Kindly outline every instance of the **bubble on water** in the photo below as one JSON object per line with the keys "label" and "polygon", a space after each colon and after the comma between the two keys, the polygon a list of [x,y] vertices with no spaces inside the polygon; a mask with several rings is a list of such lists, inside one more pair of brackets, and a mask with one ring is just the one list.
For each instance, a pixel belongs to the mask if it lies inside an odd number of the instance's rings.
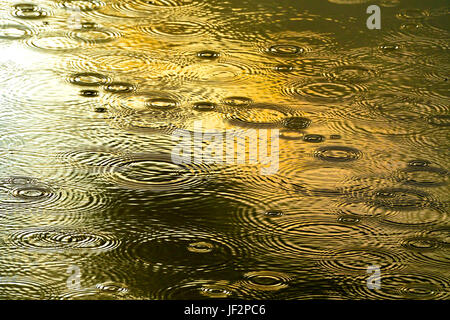
{"label": "bubble on water", "polygon": [[220,57],[220,53],[213,51],[208,50],[204,50],[197,53],[197,57],[201,59],[210,60],[214,60]]}
{"label": "bubble on water", "polygon": [[132,92],[136,90],[136,88],[133,84],[126,82],[112,82],[103,87],[103,89],[104,91],[114,93],[127,93]]}
{"label": "bubble on water", "polygon": [[80,91],[80,95],[84,97],[97,97],[99,94],[100,93],[96,90],[86,89],[88,90],[82,90]]}
{"label": "bubble on water", "polygon": [[324,141],[325,139],[325,137],[321,135],[315,134],[308,134],[303,137],[303,141],[313,143],[320,143]]}
{"label": "bubble on water", "polygon": [[205,101],[203,102],[198,102],[194,103],[194,107],[193,105],[194,110],[204,112],[212,111],[216,110],[217,106],[215,103]]}
{"label": "bubble on water", "polygon": [[214,247],[211,243],[207,242],[195,242],[190,244],[189,244],[187,248],[190,252],[203,253],[207,253],[211,252],[214,248]]}

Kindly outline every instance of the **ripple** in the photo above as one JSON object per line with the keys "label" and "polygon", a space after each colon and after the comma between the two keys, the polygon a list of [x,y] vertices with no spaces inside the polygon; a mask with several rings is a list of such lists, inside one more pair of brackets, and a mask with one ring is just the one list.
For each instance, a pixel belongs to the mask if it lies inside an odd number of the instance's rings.
{"label": "ripple", "polygon": [[316,149],[314,156],[320,159],[325,161],[336,162],[349,162],[357,160],[363,156],[361,152],[355,148],[344,146],[327,146]]}
{"label": "ripple", "polygon": [[217,108],[217,104],[216,104],[212,102],[205,101],[201,102],[198,102],[194,103],[193,108],[195,110],[201,112],[206,112],[215,111]]}
{"label": "ripple", "polygon": [[307,118],[301,117],[291,117],[284,119],[283,122],[284,127],[290,130],[301,130],[305,129],[309,127],[311,123],[311,120]]}
{"label": "ripple", "polygon": [[281,126],[285,123],[290,121],[292,122],[299,118],[290,117],[295,113],[292,109],[288,107],[277,105],[260,103],[251,105],[241,108],[233,108],[228,111],[228,122],[233,125],[246,128],[276,128]]}
{"label": "ripple", "polygon": [[114,93],[128,93],[132,92],[136,90],[136,88],[133,84],[125,82],[113,82],[104,86],[104,91]]}
{"label": "ripple", "polygon": [[314,102],[334,102],[343,101],[354,98],[358,92],[362,91],[364,89],[356,84],[333,82],[304,82],[298,81],[286,84],[282,89],[282,93],[288,96],[293,96],[294,98],[305,99]]}
{"label": "ripple", "polygon": [[[0,205],[9,209],[22,208],[41,210],[48,210],[52,213],[59,213],[63,212],[67,214],[71,213],[92,212],[96,210],[100,210],[110,205],[111,199],[106,196],[101,190],[89,189],[79,186],[75,184],[65,185],[61,183],[44,183],[34,179],[28,184],[16,184],[15,180],[8,179],[2,182],[2,186],[8,191],[8,196],[4,199],[0,199]],[[71,218],[68,214],[66,218]]]}
{"label": "ripple", "polygon": [[201,59],[210,60],[214,60],[220,57],[220,53],[218,52],[213,51],[209,50],[202,50],[204,51],[200,51],[197,53],[197,57],[198,57]]}
{"label": "ripple", "polygon": [[253,100],[250,98],[246,97],[234,96],[230,96],[232,97],[227,97],[223,99],[223,102],[227,105],[240,107],[244,106],[248,106],[252,104],[253,104]]}
{"label": "ripple", "polygon": [[396,178],[401,182],[408,185],[420,187],[435,187],[444,186],[448,184],[450,176],[447,170],[441,168],[425,166],[410,166],[406,168],[399,171]]}
{"label": "ripple", "polygon": [[128,153],[118,150],[103,147],[91,147],[89,148],[81,149],[58,153],[56,156],[61,161],[69,164],[74,167],[90,170],[96,173],[102,173],[120,170],[123,168],[123,159],[128,158]]}
{"label": "ripple", "polygon": [[213,280],[209,279],[191,280],[187,281],[183,279],[183,280],[169,287],[159,290],[152,295],[153,298],[159,300],[163,299],[166,300],[178,300],[193,299],[197,300],[210,299],[217,299],[230,298],[238,296],[241,296],[239,289],[228,281],[226,280]]}
{"label": "ripple", "polygon": [[428,267],[446,267],[450,262],[450,256],[448,252],[448,248],[446,248],[446,244],[438,238],[434,238],[429,236],[416,236],[404,239],[401,244],[404,248],[408,249],[413,255],[412,259],[415,263],[427,266]]}
{"label": "ripple", "polygon": [[259,70],[257,66],[239,60],[222,59],[212,64],[194,63],[184,67],[180,70],[180,77],[188,81],[204,83],[230,83],[235,84],[238,82],[249,80],[254,75],[258,74]]}
{"label": "ripple", "polygon": [[308,134],[303,137],[303,141],[311,143],[320,143],[324,141],[325,139],[325,137],[321,135],[315,134]]}
{"label": "ripple", "polygon": [[145,6],[166,7],[179,7],[195,5],[199,3],[200,3],[200,1],[194,0],[137,0],[135,1],[137,4],[141,4]]}
{"label": "ripple", "polygon": [[14,40],[23,39],[28,37],[32,35],[32,31],[28,26],[12,23],[0,23],[0,39]]}
{"label": "ripple", "polygon": [[357,65],[343,65],[334,68],[324,75],[332,81],[341,81],[355,83],[359,83],[369,81],[374,79],[377,75],[377,71],[371,68],[363,66]]}
{"label": "ripple", "polygon": [[[17,73],[4,80],[4,85],[8,86],[9,90],[1,93],[3,100],[15,106],[16,114],[19,113],[36,116],[49,117],[80,118],[99,118],[93,111],[94,107],[99,101],[100,97],[92,97],[90,94],[87,100],[78,93],[70,83],[65,82],[63,77],[51,70],[43,70],[37,71],[26,71]],[[73,81],[77,81],[83,85],[88,84],[83,82],[88,80],[82,78],[75,80]]]}
{"label": "ripple", "polygon": [[50,289],[48,284],[39,282],[33,279],[22,278],[14,277],[0,277],[0,300],[41,300],[54,299],[56,296],[54,292]]}
{"label": "ripple", "polygon": [[270,271],[255,271],[244,274],[244,280],[240,282],[240,285],[245,287],[249,289],[261,291],[276,291],[287,288],[289,286],[289,282],[292,280],[291,277],[286,274],[280,272]]}
{"label": "ripple", "polygon": [[378,265],[385,272],[390,272],[394,270],[399,270],[405,268],[408,256],[392,250],[387,250],[379,248],[363,247],[350,247],[352,248],[341,249],[327,252],[319,262],[320,265],[334,274],[338,273],[349,274],[347,273],[366,274],[367,272],[367,267],[373,265]]}
{"label": "ripple", "polygon": [[274,45],[270,46],[267,50],[267,53],[277,56],[293,56],[301,54],[305,52],[305,49],[295,45],[285,44],[276,44],[278,45]]}
{"label": "ripple", "polygon": [[189,21],[169,21],[157,24],[141,25],[139,27],[139,31],[155,36],[165,37],[173,39],[174,38],[182,38],[196,36],[200,35],[204,33],[208,32],[210,27],[206,24],[201,22]]}
{"label": "ripple", "polygon": [[77,56],[77,58],[69,60],[72,67],[97,73],[105,73],[127,74],[143,72],[147,75],[149,71],[153,72],[157,72],[157,70],[152,70],[152,68],[156,63],[148,56],[139,52],[135,52],[128,50],[108,50],[107,54],[104,51],[100,52],[93,51],[86,54]]}
{"label": "ripple", "polygon": [[73,31],[68,35],[76,40],[90,44],[97,44],[108,43],[116,39],[122,35],[118,31],[102,28],[85,28],[79,30]]}
{"label": "ripple", "polygon": [[59,251],[82,250],[97,252],[101,252],[111,250],[119,246],[120,242],[111,235],[102,233],[92,233],[86,230],[58,229],[54,228],[38,228],[34,229],[27,229],[12,233],[9,237],[8,240],[13,247],[18,248],[23,248],[48,251]]}
{"label": "ripple", "polygon": [[300,256],[316,259],[326,254],[337,247],[348,246],[354,246],[359,244],[358,239],[370,239],[367,244],[369,245],[374,242],[372,240],[380,237],[383,233],[378,229],[370,225],[358,224],[348,224],[329,219],[325,217],[318,219],[317,215],[309,218],[312,220],[307,220],[307,215],[303,215],[299,218],[289,217],[278,217],[272,218],[272,231],[270,236],[265,238],[265,246],[270,248],[276,254],[284,257],[285,259],[289,257],[296,259]]}
{"label": "ripple", "polygon": [[79,41],[77,41],[71,37],[69,33],[59,32],[54,33],[41,33],[31,38],[27,39],[26,43],[32,48],[46,51],[57,52],[70,51],[78,49],[82,47]]}
{"label": "ripple", "polygon": [[76,73],[71,75],[68,79],[70,83],[81,86],[99,86],[109,82],[110,79],[105,75],[99,73],[93,72],[84,72],[80,73]]}
{"label": "ripple", "polygon": [[428,118],[428,123],[434,126],[442,127],[446,127],[450,126],[450,115],[433,115]]}
{"label": "ripple", "polygon": [[220,269],[229,266],[233,259],[242,253],[243,248],[240,248],[234,239],[211,235],[199,234],[188,234],[184,232],[176,232],[172,234],[159,235],[148,239],[141,239],[127,243],[126,254],[128,259],[150,265],[158,264],[166,269],[181,270],[211,271]]}
{"label": "ripple", "polygon": [[49,14],[46,10],[42,8],[37,5],[29,3],[20,3],[14,5],[12,15],[18,18],[23,19],[39,19],[44,18]]}
{"label": "ripple", "polygon": [[396,299],[423,300],[448,299],[449,295],[448,289],[450,285],[448,279],[434,274],[429,274],[421,272],[411,272],[407,273],[401,273],[381,274],[381,290],[370,290],[367,286],[367,275],[352,279],[342,285],[343,290],[345,294],[353,299]]}
{"label": "ripple", "polygon": [[106,176],[113,184],[123,188],[139,190],[146,190],[154,192],[166,192],[176,190],[194,188],[204,183],[208,177],[208,169],[204,165],[194,164],[190,165],[173,163],[170,154],[161,154],[144,153],[140,154],[130,154],[127,159],[122,160],[122,170],[107,173]]}
{"label": "ripple", "polygon": [[95,0],[64,0],[61,4],[62,7],[68,10],[74,11],[78,11],[87,12],[97,10],[106,4],[103,3],[103,2]]}

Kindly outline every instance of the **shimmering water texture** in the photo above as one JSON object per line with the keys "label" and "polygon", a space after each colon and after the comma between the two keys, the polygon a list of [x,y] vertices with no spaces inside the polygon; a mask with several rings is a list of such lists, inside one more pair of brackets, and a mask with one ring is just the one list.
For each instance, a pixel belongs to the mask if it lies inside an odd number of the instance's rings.
{"label": "shimmering water texture", "polygon": [[[323,0],[319,1],[213,0],[39,0],[21,1],[2,0],[0,8],[0,299],[450,299],[449,141],[450,137],[449,80],[450,8],[447,0]],[[194,153],[221,147],[230,131],[247,158],[216,161],[202,157],[190,163],[174,162],[171,153],[180,142],[172,139],[174,134],[200,135],[206,133]],[[250,132],[271,133],[280,132],[272,151],[278,161],[276,171],[263,175],[264,162],[250,162],[250,156],[262,147],[244,139]],[[366,9],[372,3],[381,7],[381,30],[368,30]],[[370,266],[380,267],[381,289],[367,287]]]}

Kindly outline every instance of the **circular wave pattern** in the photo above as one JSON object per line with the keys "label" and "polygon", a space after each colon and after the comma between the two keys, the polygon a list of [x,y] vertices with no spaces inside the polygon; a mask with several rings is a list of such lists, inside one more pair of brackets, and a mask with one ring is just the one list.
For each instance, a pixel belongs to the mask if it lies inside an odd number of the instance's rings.
{"label": "circular wave pattern", "polygon": [[113,82],[104,86],[104,91],[112,93],[128,93],[133,92],[137,89],[136,88],[133,84],[126,82]]}
{"label": "circular wave pattern", "polygon": [[367,287],[367,275],[351,279],[342,285],[344,295],[356,299],[378,299],[402,300],[406,299],[415,300],[424,300],[447,299],[450,295],[448,289],[450,285],[448,279],[434,274],[430,274],[419,272],[381,274],[381,283],[382,285],[380,290],[372,290]]}
{"label": "circular wave pattern", "polygon": [[294,123],[297,118],[291,117],[294,112],[290,108],[278,105],[264,104],[253,104],[246,107],[231,109],[228,112],[228,122],[233,125],[246,128],[276,128],[281,126],[285,123],[290,122]]}
{"label": "circular wave pattern", "polygon": [[327,252],[319,262],[320,265],[334,274],[337,273],[349,274],[347,273],[366,274],[367,272],[367,266],[374,265],[378,265],[383,272],[390,272],[394,270],[400,270],[405,268],[405,264],[408,260],[408,256],[396,252],[392,250],[386,250],[378,248],[363,247],[359,248],[353,248],[343,249]]}
{"label": "circular wave pattern", "polygon": [[332,81],[340,81],[353,83],[357,83],[366,82],[374,79],[377,75],[377,71],[371,68],[359,65],[343,65],[334,68],[324,75]]}
{"label": "circular wave pattern", "polygon": [[139,30],[144,33],[156,36],[171,38],[182,38],[196,36],[200,35],[209,31],[210,27],[206,24],[200,22],[188,21],[169,21],[164,23],[145,25],[140,25]]}
{"label": "circular wave pattern", "polygon": [[10,22],[12,23],[0,23],[0,39],[14,40],[18,40],[26,38],[32,35],[32,30],[28,27],[27,26]]}
{"label": "circular wave pattern", "polygon": [[63,212],[67,213],[94,212],[109,206],[112,200],[106,196],[101,190],[96,190],[92,188],[88,189],[75,185],[77,184],[66,185],[59,183],[44,183],[34,179],[29,183],[25,184],[16,182],[24,180],[22,178],[18,179],[4,181],[2,185],[8,192],[8,197],[0,200],[0,205],[10,209],[17,208],[22,208],[44,210],[54,213],[59,213]]}
{"label": "circular wave pattern", "polygon": [[49,288],[48,284],[39,282],[32,279],[19,278],[13,277],[0,277],[0,298],[3,300],[39,300],[54,299],[56,296],[54,292]]}
{"label": "circular wave pattern", "polygon": [[240,285],[244,286],[246,289],[262,291],[276,291],[287,288],[289,286],[289,282],[292,280],[290,276],[286,274],[280,272],[268,271],[255,271],[244,274],[244,280],[240,282]]}
{"label": "circular wave pattern", "polygon": [[124,159],[121,166],[121,170],[106,173],[107,179],[117,186],[134,190],[146,190],[154,192],[166,192],[170,191],[194,188],[206,182],[208,178],[209,169],[203,165],[194,163],[189,165],[185,164],[175,164],[172,159],[170,154],[130,154],[127,159]]}
{"label": "circular wave pattern", "polygon": [[315,151],[314,156],[319,159],[326,161],[333,162],[349,162],[357,160],[362,157],[362,152],[355,148],[344,146],[326,146],[319,148]]}
{"label": "circular wave pattern", "polygon": [[80,73],[76,73],[71,75],[68,79],[70,83],[81,86],[99,86],[109,82],[110,79],[105,75],[99,73],[91,72],[84,72]]}
{"label": "circular wave pattern", "polygon": [[122,35],[118,31],[102,28],[82,28],[82,29],[70,32],[69,36],[76,40],[89,44],[99,44],[108,43],[116,39]]}
{"label": "circular wave pattern", "polygon": [[9,237],[10,244],[16,248],[24,248],[47,251],[48,250],[52,251],[83,250],[95,252],[100,252],[112,250],[120,245],[120,241],[111,235],[100,233],[92,233],[87,230],[58,229],[40,228],[38,229],[28,229],[12,233]]}
{"label": "circular wave pattern", "polygon": [[447,185],[449,181],[450,177],[449,173],[445,169],[434,167],[424,166],[410,166],[406,168],[399,171],[397,175],[397,179],[407,185],[419,187],[438,187]]}
{"label": "circular wave pattern", "polygon": [[18,18],[23,19],[39,19],[47,17],[48,13],[47,11],[34,4],[30,3],[20,3],[13,6],[13,10],[12,15]]}
{"label": "circular wave pattern", "polygon": [[140,239],[126,244],[126,254],[128,259],[146,264],[158,264],[167,268],[177,270],[184,270],[191,269],[207,271],[212,269],[224,268],[230,265],[234,257],[243,254],[238,245],[231,239],[219,237],[213,238],[209,236],[205,237],[186,234],[174,233],[176,234],[159,236],[154,238]]}
{"label": "circular wave pattern", "polygon": [[316,82],[297,82],[299,81],[289,83],[282,88],[282,94],[299,99],[305,99],[312,102],[336,102],[348,100],[353,98],[360,92],[364,90],[364,88],[357,84],[324,81]]}

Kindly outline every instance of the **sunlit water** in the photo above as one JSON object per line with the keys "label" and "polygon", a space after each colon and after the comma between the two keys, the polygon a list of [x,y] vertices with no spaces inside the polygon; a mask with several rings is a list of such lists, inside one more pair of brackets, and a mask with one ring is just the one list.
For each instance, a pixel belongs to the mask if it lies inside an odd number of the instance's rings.
{"label": "sunlit water", "polygon": [[[204,299],[238,298],[249,299],[448,299],[450,295],[449,154],[450,123],[449,100],[449,1],[365,0],[276,1],[136,0],[110,1],[83,0],[18,2],[2,0],[0,10],[0,299]],[[261,174],[261,164],[199,162],[183,165],[171,162],[172,133],[179,128],[194,133],[199,120],[205,129],[244,131],[248,129],[280,130],[278,171],[272,175]],[[380,5],[382,22],[380,31],[366,28],[368,4]],[[369,289],[367,267],[377,265],[381,269],[381,290]]]}

